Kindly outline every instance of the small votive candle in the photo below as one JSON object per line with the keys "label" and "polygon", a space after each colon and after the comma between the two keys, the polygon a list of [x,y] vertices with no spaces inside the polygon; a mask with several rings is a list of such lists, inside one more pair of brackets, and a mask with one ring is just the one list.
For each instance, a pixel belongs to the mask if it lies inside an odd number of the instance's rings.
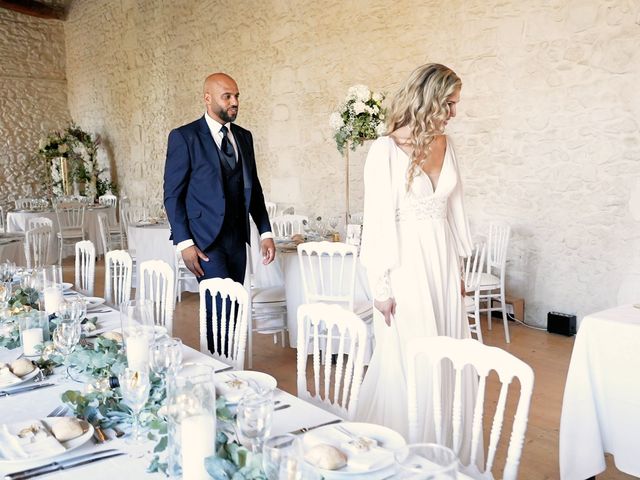
{"label": "small votive candle", "polygon": [[216,420],[211,414],[200,414],[183,419],[181,425],[182,478],[185,480],[209,480],[210,477],[206,470],[204,460],[208,457],[215,454]]}

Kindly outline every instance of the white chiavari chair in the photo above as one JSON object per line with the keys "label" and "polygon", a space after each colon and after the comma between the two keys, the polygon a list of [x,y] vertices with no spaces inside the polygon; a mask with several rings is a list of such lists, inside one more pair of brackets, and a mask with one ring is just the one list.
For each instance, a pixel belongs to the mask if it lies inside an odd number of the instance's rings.
{"label": "white chiavari chair", "polygon": [[174,280],[175,274],[173,268],[168,264],[161,260],[148,260],[139,264],[139,291],[137,294],[139,299],[147,299],[153,301],[154,319],[155,325],[159,325],[165,327],[169,336],[172,336],[173,328],[173,317],[175,304],[174,287]]}
{"label": "white chiavari chair", "polygon": [[[411,339],[407,347],[407,382],[408,396],[409,442],[423,442],[425,433],[420,429],[421,419],[432,418],[436,438],[426,440],[449,446],[459,458],[460,452],[466,448],[469,452],[469,465],[461,464],[462,472],[475,479],[494,480],[492,471],[499,441],[501,437],[509,386],[514,378],[518,379],[520,390],[507,450],[507,456],[502,478],[508,480],[516,480],[527,425],[534,380],[533,370],[525,363],[502,349],[486,346],[472,339],[458,339],[442,336]],[[484,456],[482,439],[485,391],[495,383],[486,381],[491,371],[496,371],[501,389],[494,412],[486,459],[483,472],[478,468],[477,461]],[[464,398],[474,394],[465,390],[473,386],[474,382],[465,381],[464,375],[475,375],[479,379],[472,418],[465,418],[463,411]],[[431,398],[427,400],[429,406],[418,404],[419,385],[424,385],[427,379],[431,380]],[[451,411],[443,411],[443,385],[453,386],[453,398]],[[471,431],[471,437],[466,440],[470,443],[463,445],[463,430]],[[443,380],[446,375],[453,376],[451,383]],[[463,420],[469,422],[465,426]]]}
{"label": "white chiavari chair", "polygon": [[469,325],[471,333],[476,335],[477,340],[483,343],[480,318],[480,280],[483,270],[485,258],[486,246],[485,242],[479,242],[475,244],[471,255],[464,260],[464,274],[463,278],[466,294],[464,298],[466,311],[469,321]]}
{"label": "white chiavari chair", "polygon": [[53,232],[54,226],[53,220],[47,217],[33,217],[27,219],[27,230],[33,228],[41,226],[49,226]]}
{"label": "white chiavari chair", "polygon": [[295,234],[304,234],[304,226],[308,220],[308,217],[303,215],[281,215],[271,219],[271,224],[275,238],[289,238]]}
{"label": "white chiavari chair", "polygon": [[[364,358],[367,340],[366,326],[359,317],[352,312],[338,305],[332,304],[315,303],[301,305],[298,310],[297,371],[297,393],[298,397],[346,419],[352,420],[355,416],[364,369]],[[335,364],[326,361],[322,366],[321,349],[326,344],[326,356],[336,355]],[[312,361],[312,379],[307,378],[307,364],[310,357]],[[328,334],[334,341],[325,342]],[[311,383],[313,390],[309,391]]]}
{"label": "white chiavari chair", "polygon": [[119,308],[122,303],[130,300],[131,296],[132,274],[132,260],[130,255],[125,250],[113,250],[105,253],[105,288],[104,297],[106,303],[115,308]]}
{"label": "white chiavari chair", "polygon": [[37,268],[35,267],[45,266],[50,264],[50,258],[51,254],[50,249],[50,241],[53,234],[52,227],[44,225],[30,229],[25,232],[24,248],[25,252],[26,262],[27,269]]}
{"label": "white chiavari chair", "polygon": [[84,221],[85,209],[86,205],[80,202],[70,202],[68,203],[59,203],[55,205],[55,210],[59,226],[59,230],[57,234],[59,245],[59,257],[58,261],[60,265],[64,256],[64,249],[67,243],[75,244],[78,241],[85,240]]}
{"label": "white chiavari chair", "polygon": [[94,296],[95,274],[95,263],[96,257],[94,244],[88,240],[75,243],[75,279],[74,288],[80,293],[86,296]]}
{"label": "white chiavari chair", "polygon": [[[243,285],[228,278],[214,278],[202,280],[199,285],[200,301],[200,351],[231,365],[238,370],[243,370],[247,338],[249,301],[247,292]],[[212,342],[208,346],[207,332],[210,327]],[[207,303],[210,303],[209,316],[207,312]]]}

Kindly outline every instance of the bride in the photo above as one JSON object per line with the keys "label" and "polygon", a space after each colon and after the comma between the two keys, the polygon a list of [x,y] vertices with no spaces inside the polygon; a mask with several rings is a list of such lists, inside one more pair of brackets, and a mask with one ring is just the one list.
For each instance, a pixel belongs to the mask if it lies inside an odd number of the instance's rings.
{"label": "bride", "polygon": [[[374,324],[376,347],[361,389],[357,419],[385,425],[408,437],[407,390],[405,347],[409,339],[424,336],[471,337],[464,307],[459,258],[470,255],[471,243],[467,219],[464,212],[461,183],[453,145],[443,133],[448,121],[455,117],[461,89],[461,81],[452,70],[440,64],[427,64],[416,69],[402,86],[392,102],[387,121],[389,135],[378,138],[371,147],[365,165],[365,199],[361,261],[366,268],[375,299]],[[418,401],[422,411],[421,428],[425,437],[409,441],[435,441],[433,421],[427,413],[431,407],[431,378],[426,371],[422,377]],[[449,392],[443,404],[443,413],[450,411],[453,393],[452,370],[447,376],[443,370],[444,391]],[[464,418],[471,418],[472,403],[466,403]],[[467,420],[464,425],[469,427],[466,438],[470,438],[471,426]],[[463,447],[461,461],[468,454]]]}

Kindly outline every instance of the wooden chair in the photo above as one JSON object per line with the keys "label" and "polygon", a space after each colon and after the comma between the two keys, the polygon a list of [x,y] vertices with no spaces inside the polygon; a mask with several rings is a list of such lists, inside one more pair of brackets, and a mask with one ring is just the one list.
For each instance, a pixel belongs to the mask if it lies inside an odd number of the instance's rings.
{"label": "wooden chair", "polygon": [[106,303],[115,308],[119,308],[121,304],[130,300],[131,296],[132,274],[132,260],[130,255],[125,250],[113,250],[105,253],[105,286],[104,297]]}
{"label": "wooden chair", "polygon": [[49,226],[44,225],[42,226],[33,228],[25,232],[24,249],[25,250],[26,264],[27,269],[31,269],[50,264],[50,240],[53,233],[52,228]]}
{"label": "wooden chair", "polygon": [[495,300],[500,302],[506,342],[510,344],[510,338],[506,306],[505,287],[507,254],[511,230],[510,226],[502,223],[491,223],[489,233],[486,272],[481,275],[479,288],[480,290],[480,302],[487,302],[487,308],[482,308],[480,312],[487,312],[488,328],[492,330],[492,312],[497,309],[493,309],[493,301]]}
{"label": "wooden chair", "polygon": [[[524,441],[534,381],[534,371],[525,363],[502,349],[486,346],[472,339],[461,339],[440,336],[410,339],[407,348],[407,373],[409,442],[423,441],[424,432],[419,431],[419,419],[429,415],[433,416],[436,443],[445,444],[444,438],[450,427],[452,431],[452,442],[449,446],[459,456],[463,447],[462,400],[468,392],[464,392],[463,369],[467,375],[473,366],[479,380],[471,424],[470,460],[468,465],[462,465],[461,471],[475,479],[493,480],[492,470],[496,452],[502,429],[509,385],[516,376],[520,385],[520,392],[508,446],[506,464],[501,479],[516,480]],[[484,405],[487,378],[492,369],[497,373],[500,383],[500,391],[493,419],[484,470],[478,468],[476,460],[481,458]],[[445,369],[455,373],[452,411],[442,412],[442,384],[446,374]],[[424,406],[418,404],[418,384],[425,382],[425,378],[431,378],[432,410],[425,412]],[[443,418],[451,418],[451,424],[447,425]],[[442,359],[448,359],[451,363],[442,364]],[[425,367],[429,373],[425,376]]]}
{"label": "wooden chair", "polygon": [[80,293],[86,296],[94,296],[95,272],[95,262],[96,258],[94,245],[89,239],[75,243],[75,279],[74,288]]}
{"label": "wooden chair", "polygon": [[479,286],[485,259],[486,245],[484,242],[480,242],[475,245],[472,255],[464,260],[464,274],[463,279],[466,293],[464,300],[471,333],[476,335],[477,340],[483,343],[480,319],[480,291]]}
{"label": "wooden chair", "polygon": [[[199,317],[200,321],[200,351],[231,365],[238,370],[243,370],[247,338],[249,302],[248,294],[243,285],[228,278],[214,278],[202,280],[199,285],[200,301]],[[210,351],[207,339],[207,326],[210,322],[213,340]],[[208,298],[211,305],[209,316],[207,312]],[[220,331],[215,327],[220,317]],[[228,322],[224,319],[233,319]],[[217,345],[220,340],[220,347]]]}
{"label": "wooden chair", "polygon": [[168,335],[172,337],[173,325],[173,317],[175,304],[174,287],[175,274],[173,268],[168,264],[161,260],[149,260],[142,262],[139,266],[139,292],[137,292],[139,299],[148,299],[153,301],[154,321],[155,325],[164,326],[167,330]]}
{"label": "wooden chair", "polygon": [[[319,303],[301,305],[298,310],[297,371],[297,393],[298,397],[346,419],[352,420],[355,416],[364,369],[364,358],[367,340],[366,326],[356,314],[338,305]],[[335,365],[326,361],[322,367],[320,349],[326,343],[326,356],[337,354]],[[309,389],[309,380],[307,376],[307,364],[310,353],[312,357],[313,393]],[[328,334],[334,341],[325,342]]]}

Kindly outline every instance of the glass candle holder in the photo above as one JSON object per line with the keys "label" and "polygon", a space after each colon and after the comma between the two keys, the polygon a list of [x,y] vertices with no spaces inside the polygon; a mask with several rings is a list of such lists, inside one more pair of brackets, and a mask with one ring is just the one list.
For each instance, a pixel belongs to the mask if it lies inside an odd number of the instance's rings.
{"label": "glass candle holder", "polygon": [[168,441],[169,454],[168,465],[170,475],[196,480],[206,480],[210,478],[205,468],[205,458],[215,454],[216,424],[216,397],[214,380],[215,372],[214,367],[208,364],[186,363],[169,373],[167,380]]}
{"label": "glass candle holder", "polygon": [[150,300],[132,300],[121,304],[121,325],[128,366],[134,370],[147,372],[149,368],[149,357],[150,349],[154,342],[155,334],[153,308],[153,302]]}
{"label": "glass candle holder", "polygon": [[418,480],[455,480],[457,476],[458,459],[453,451],[445,446],[431,443],[417,443],[407,445],[395,452],[395,459],[397,467],[397,475],[393,478]]}
{"label": "glass candle holder", "polygon": [[42,294],[42,302],[45,312],[50,315],[58,312],[60,305],[64,302],[63,291],[63,287],[61,283],[57,284],[53,283],[49,283],[48,285],[43,287]]}
{"label": "glass candle holder", "polygon": [[40,355],[38,347],[50,339],[49,328],[49,315],[45,312],[35,311],[35,310],[23,314],[17,317],[18,321],[20,336],[20,342],[25,356],[36,356]]}

